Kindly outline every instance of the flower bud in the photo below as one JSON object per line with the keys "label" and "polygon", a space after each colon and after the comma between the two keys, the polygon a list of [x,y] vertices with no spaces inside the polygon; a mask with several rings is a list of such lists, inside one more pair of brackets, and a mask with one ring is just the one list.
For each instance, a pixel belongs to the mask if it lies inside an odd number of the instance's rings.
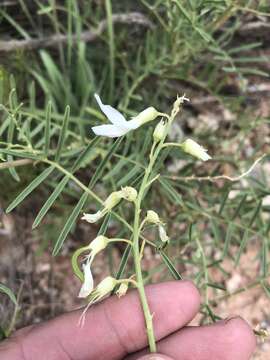
{"label": "flower bud", "polygon": [[126,282],[122,282],[120,286],[116,292],[116,293],[119,298],[125,295],[126,295],[128,288],[128,284]]}
{"label": "flower bud", "polygon": [[211,157],[208,153],[207,155],[207,150],[191,139],[186,139],[181,145],[182,149],[187,153],[203,161],[207,161],[207,160],[211,159]]}
{"label": "flower bud", "polygon": [[161,222],[159,218],[159,216],[156,212],[152,210],[148,210],[147,213],[146,217],[146,221],[149,223],[156,224],[160,224]]}
{"label": "flower bud", "polygon": [[159,116],[159,112],[153,107],[148,107],[137,115],[133,120],[135,120],[136,119],[140,125],[144,124],[153,120],[158,116]]}
{"label": "flower bud", "polygon": [[163,120],[161,120],[157,125],[153,133],[153,137],[156,142],[158,142],[164,137],[166,133],[167,125],[165,121]]}
{"label": "flower bud", "polygon": [[159,234],[160,238],[163,243],[169,242],[169,237],[168,237],[165,229],[163,225],[161,223],[159,226]]}
{"label": "flower bud", "polygon": [[122,197],[123,198],[128,201],[134,202],[136,200],[137,196],[137,191],[136,189],[132,187],[126,186],[127,187],[123,187],[121,191]]}

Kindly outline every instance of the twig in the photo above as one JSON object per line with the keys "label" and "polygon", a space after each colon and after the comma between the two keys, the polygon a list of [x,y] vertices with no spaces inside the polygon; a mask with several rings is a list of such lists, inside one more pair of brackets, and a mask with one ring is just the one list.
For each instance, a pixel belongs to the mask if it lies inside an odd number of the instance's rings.
{"label": "twig", "polygon": [[247,171],[236,177],[232,177],[225,175],[220,175],[212,177],[211,176],[199,177],[193,176],[195,175],[185,177],[171,176],[164,176],[166,177],[172,179],[170,180],[175,180],[194,181],[208,181],[213,182],[219,180],[227,180],[232,182],[236,182],[240,180],[251,173],[252,171],[256,166],[266,155],[267,154],[264,154],[256,160]]}
{"label": "twig", "polygon": [[31,159],[19,159],[21,160],[17,160],[6,162],[0,163],[0,170],[6,169],[8,168],[22,166],[26,165],[31,164],[35,161]]}
{"label": "twig", "polygon": [[[16,40],[0,41],[0,52],[10,52],[20,50],[32,50],[40,48],[53,47],[60,44],[66,44],[70,37],[66,34],[56,34],[51,36],[36,39]],[[113,23],[130,24],[136,24],[151,28],[153,28],[152,22],[144,15],[138,12],[131,12],[124,14],[114,14],[111,19]],[[101,20],[97,28],[91,31],[86,31],[82,32],[80,37],[80,41],[86,42],[90,42],[95,40],[107,29],[108,25],[107,20]],[[71,42],[75,44],[78,40],[77,33],[71,36]]]}

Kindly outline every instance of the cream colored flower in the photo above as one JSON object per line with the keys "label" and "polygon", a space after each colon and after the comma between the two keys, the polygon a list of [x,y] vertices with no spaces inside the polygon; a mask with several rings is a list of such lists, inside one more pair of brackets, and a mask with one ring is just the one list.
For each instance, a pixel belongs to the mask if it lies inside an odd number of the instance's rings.
{"label": "cream colored flower", "polygon": [[186,139],[181,145],[182,149],[187,153],[203,161],[206,161],[212,158],[211,157],[207,152],[208,151],[191,139]]}
{"label": "cream colored flower", "polygon": [[95,303],[97,302],[112,291],[118,282],[114,277],[108,276],[99,283],[97,287],[93,290],[89,297],[89,301],[90,300],[88,304],[84,310],[79,320],[79,325],[82,326],[84,325],[86,313],[90,306]]}

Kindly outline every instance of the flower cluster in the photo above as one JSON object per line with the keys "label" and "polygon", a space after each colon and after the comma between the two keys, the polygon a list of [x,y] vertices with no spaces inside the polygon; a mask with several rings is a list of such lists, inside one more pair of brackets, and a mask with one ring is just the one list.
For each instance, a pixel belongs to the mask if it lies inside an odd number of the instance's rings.
{"label": "flower cluster", "polygon": [[[169,237],[166,232],[165,225],[161,220],[158,214],[152,210],[148,210],[145,217],[141,220],[141,204],[146,190],[150,185],[159,175],[155,177],[152,176],[154,169],[155,162],[163,148],[167,146],[176,146],[184,152],[204,161],[211,159],[206,150],[193,140],[187,139],[182,143],[164,143],[171,125],[181,106],[186,101],[190,101],[185,96],[177,97],[172,109],[171,115],[164,114],[159,112],[153,107],[148,107],[132,119],[128,121],[119,111],[109,105],[105,105],[97,94],[94,95],[100,108],[111,124],[98,125],[91,128],[96,135],[114,138],[122,136],[126,134],[130,131],[134,130],[147,123],[153,121],[158,117],[163,117],[153,130],[153,145],[150,153],[148,166],[145,171],[138,193],[136,189],[130,186],[124,187],[117,191],[112,192],[102,204],[102,207],[95,213],[84,213],[82,219],[90,223],[94,223],[98,221],[118,205],[120,201],[125,200],[134,204],[135,214],[131,240],[116,238],[109,238],[103,235],[99,235],[88,245],[76,250],[72,258],[72,265],[75,273],[82,282],[78,296],[81,298],[88,298],[88,304],[81,317],[81,324],[83,324],[88,308],[108,294],[118,286],[116,293],[119,297],[124,296],[128,289],[128,284],[132,284],[140,289],[140,296],[143,304],[147,303],[146,297],[142,290],[143,284],[140,263],[146,241],[144,237],[141,244],[140,240],[142,236],[141,232],[145,224],[154,224],[158,229],[159,238],[164,246],[169,243]],[[110,276],[105,277],[95,288],[91,269],[93,261],[96,255],[105,249],[109,243],[123,241],[127,243],[132,247],[134,259],[136,276],[136,281],[131,278],[127,279],[116,279]],[[143,308],[147,325],[149,340],[153,335],[151,317],[150,311],[144,306]],[[84,255],[82,266],[78,265],[79,255]],[[153,353],[156,350],[152,346]],[[153,344],[154,340],[148,342]]]}

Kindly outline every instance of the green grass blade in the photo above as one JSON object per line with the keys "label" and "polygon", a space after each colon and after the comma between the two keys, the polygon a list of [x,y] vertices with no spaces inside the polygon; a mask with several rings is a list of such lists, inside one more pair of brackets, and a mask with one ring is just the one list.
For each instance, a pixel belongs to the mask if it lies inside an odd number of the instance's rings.
{"label": "green grass blade", "polygon": [[68,219],[65,224],[55,244],[53,251],[53,256],[56,256],[59,252],[66,238],[80,213],[88,197],[88,193],[83,193],[83,194],[77,204],[74,208]]}
{"label": "green grass blade", "polygon": [[58,184],[51,195],[50,196],[40,210],[34,221],[33,226],[32,224],[32,229],[36,228],[40,223],[51,207],[55,201],[59,196],[68,182],[69,180],[69,176],[65,176]]}
{"label": "green grass blade", "polygon": [[47,168],[37,177],[17,196],[8,207],[6,210],[7,214],[8,213],[11,211],[23,201],[32,191],[36,188],[51,174],[54,169],[54,166],[51,166]]}
{"label": "green grass blade", "polygon": [[11,289],[10,289],[6,286],[5,285],[0,283],[0,292],[1,292],[7,295],[14,304],[16,306],[18,305],[17,302],[16,296],[14,294]]}

